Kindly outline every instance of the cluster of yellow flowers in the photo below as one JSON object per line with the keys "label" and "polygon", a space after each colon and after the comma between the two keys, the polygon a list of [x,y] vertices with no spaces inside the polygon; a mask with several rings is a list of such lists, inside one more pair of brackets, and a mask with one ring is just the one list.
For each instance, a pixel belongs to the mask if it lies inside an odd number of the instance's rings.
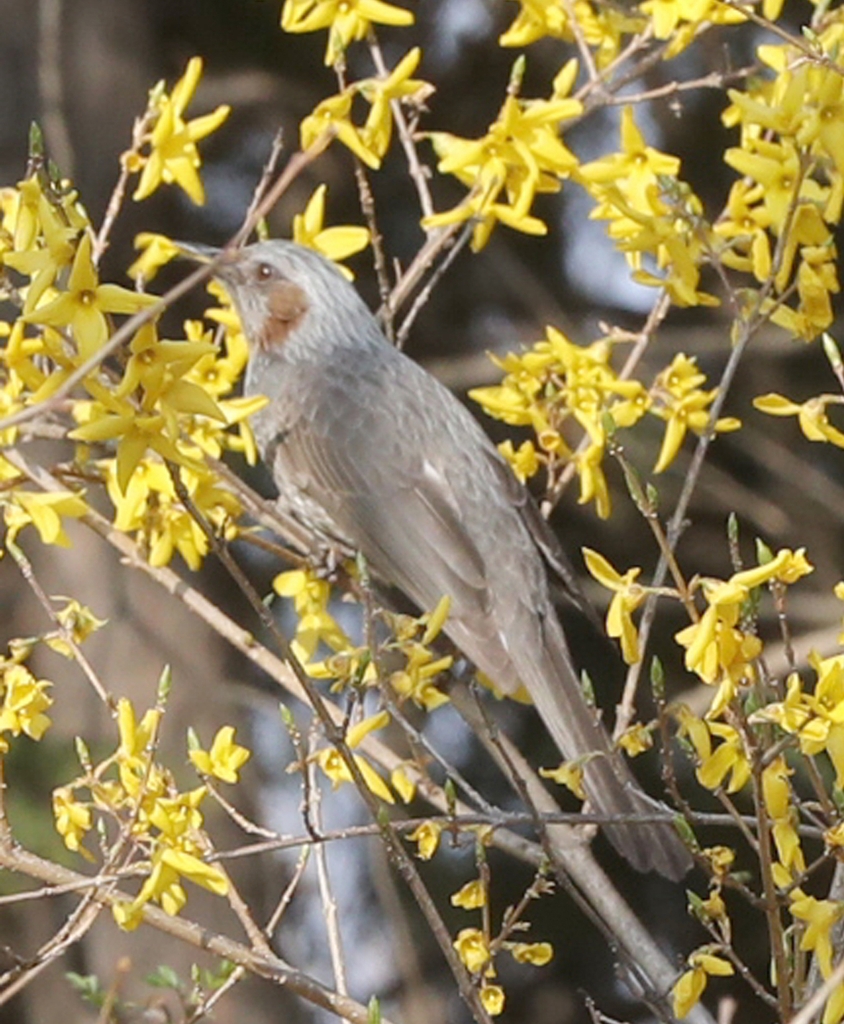
{"label": "cluster of yellow flowers", "polygon": [[568,97],[577,76],[577,60],[569,61],[554,79],[552,97],[548,100],[519,100],[516,95],[524,65],[523,59],[517,65],[508,95],[498,116],[484,137],[473,141],[442,132],[432,133],[430,137],[439,160],[438,171],[456,176],[470,191],[466,199],[452,210],[427,217],[422,225],[431,228],[470,221],[474,224],[472,245],[476,251],[484,248],[497,222],[528,234],[541,235],[548,231],[544,222],[529,213],[537,193],[559,191],[562,182],[577,167],[577,160],[559,138],[560,123],[570,121],[582,113],[582,103]]}
{"label": "cluster of yellow flowers", "polygon": [[[72,657],[72,644],[80,644],[106,623],[74,599],[55,597],[52,602],[63,602],[54,612],[57,628],[38,635],[13,639],[8,644],[9,653],[0,659],[0,755],[9,751],[9,741],[6,735],[16,737],[22,734],[39,741],[52,724],[47,712],[54,702],[48,692],[52,685],[48,679],[37,679],[25,663],[38,644],[44,644],[52,650],[68,658]],[[15,542],[7,537],[6,543],[15,551]]]}
{"label": "cluster of yellow flowers", "polygon": [[[500,449],[523,482],[545,468],[550,490],[565,467],[573,463],[580,479],[580,503],[594,502],[599,517],[608,518],[611,511],[610,493],[602,465],[611,440],[617,428],[631,428],[648,412],[666,423],[662,446],[654,470],[664,471],[675,459],[688,430],[701,434],[709,422],[709,408],[718,391],[701,389],[706,379],[693,359],[679,353],[647,389],[640,380],[621,378],[611,365],[614,344],[610,338],[603,338],[586,347],[575,345],[555,328],[548,326],[545,337],[523,353],[491,358],[506,374],[500,385],[474,389],[469,394],[489,415],[511,425],[529,428],[534,436],[514,449],[512,442],[504,442]],[[716,432],[733,431],[741,426],[736,418],[719,418],[713,426]],[[570,432],[575,425],[585,442],[578,447]]]}
{"label": "cluster of yellow flowers", "polygon": [[[453,664],[452,656],[438,656],[431,647],[439,635],[448,616],[450,600],[444,597],[433,611],[414,617],[379,610],[379,617],[388,628],[388,635],[373,652],[367,645],[355,645],[337,622],[330,608],[332,593],[330,584],[313,570],[298,569],[281,573],[273,582],[274,592],[292,601],[297,620],[296,632],[290,646],[304,670],[311,678],[330,681],[334,690],[350,687],[378,688],[379,667],[383,659],[400,664],[388,673],[386,681],[400,702],[409,700],[428,712],[447,702],[448,698],[436,685],[438,677]],[[335,748],[326,748],[317,758],[318,764],[335,785],[353,781],[346,762]],[[349,748],[356,748],[365,736],[388,725],[391,717],[387,711],[379,711],[350,728],[345,739]],[[394,802],[392,792],[373,766],[361,755],[354,755],[365,781],[372,792],[389,803]],[[404,802],[410,802],[414,794],[414,787],[404,769],[400,766],[391,772],[390,783]]]}
{"label": "cluster of yellow flowers", "polygon": [[[724,123],[741,128],[741,145],[727,150],[724,160],[743,176],[732,187],[726,211],[713,230],[720,241],[718,256],[724,265],[751,272],[761,284],[773,276],[773,289],[762,307],[772,320],[796,336],[811,340],[833,322],[831,295],[839,291],[836,263],[837,254],[832,228],[840,222],[844,195],[844,161],[840,125],[844,110],[841,73],[826,62],[837,54],[844,38],[844,12],[839,8],[828,14],[815,35],[817,61],[806,61],[805,54],[792,45],[759,46],[759,60],[774,72],[774,78],[757,80],[744,92],[729,90],[731,105],[723,114]],[[789,302],[796,292],[796,306]]]}
{"label": "cluster of yellow flowers", "polygon": [[[339,93],[321,101],[311,114],[302,120],[300,127],[300,139],[303,151],[321,145],[334,136],[365,164],[372,169],[378,168],[389,147],[392,136],[393,118],[392,103],[400,101],[420,106],[433,90],[429,83],[411,78],[421,60],[421,50],[413,48],[386,77],[365,79],[352,83]],[[369,112],[363,126],[357,127],[351,119],[355,97],[361,97],[369,103]]]}
{"label": "cluster of yellow flowers", "polygon": [[325,56],[325,64],[332,65],[342,58],[350,43],[365,39],[373,23],[397,26],[410,26],[414,20],[412,13],[382,0],[285,0],[281,15],[281,27],[289,33],[305,33],[328,28],[328,43]]}
{"label": "cluster of yellow flowers", "polygon": [[[119,744],[114,753],[94,766],[81,748],[82,776],[54,791],[53,804],[56,826],[68,848],[94,858],[81,844],[99,818],[98,836],[105,864],[127,871],[140,868],[146,877],[135,899],[114,904],[113,917],[123,929],[133,929],[141,922],[145,905],[156,901],[170,916],[178,914],[188,899],[182,883],[186,879],[221,896],[228,892],[228,881],[223,869],[204,860],[211,846],[203,831],[204,818],[201,806],[209,792],[206,785],[181,793],[171,773],[155,761],[162,711],[159,706],[146,712],[139,722],[130,701],[121,699],[117,709]],[[222,727],[208,752],[195,745],[188,757],[201,774],[231,783],[238,781],[238,772],[251,753],[234,742],[234,729]]]}
{"label": "cluster of yellow flowers", "polygon": [[[844,654],[825,658],[812,654],[809,659],[817,679],[811,691],[796,672],[789,675],[785,699],[776,699],[776,690],[764,684],[758,669],[764,650],[755,626],[760,587],[770,587],[775,596],[813,570],[802,551],[783,550],[765,557],[759,566],[739,571],[727,580],[698,579],[690,589],[703,595],[707,608],[674,638],[685,650],[685,667],[716,692],[704,717],[695,716],[684,704],[668,708],[678,724],[678,735],[688,740],[697,763],[696,777],[702,786],[727,798],[748,789],[753,778],[776,855],[771,866],[772,879],[798,927],[799,950],[816,953],[823,977],[832,975],[832,928],[844,911],[840,902],[806,895],[800,884],[807,867],[799,830],[798,802],[790,780],[796,770],[783,754],[760,758],[760,728],[767,723],[778,727],[768,743],[797,748],[811,765],[818,756],[829,758],[835,773],[835,788],[841,790],[844,779]],[[683,1018],[701,997],[709,977],[734,974],[734,965],[721,954],[731,951],[729,916],[720,894],[735,855],[725,848],[697,851],[711,865],[710,895],[705,901],[695,896],[691,908],[721,940],[699,948],[688,958],[688,967],[674,987],[675,1014]],[[615,592],[607,619],[608,634],[620,637],[626,660],[633,662],[640,654],[632,614],[648,594],[647,588],[637,583],[638,567],[621,574],[596,552],[587,552],[587,567],[598,580]],[[828,797],[818,791],[832,822],[823,837],[829,850],[844,845],[844,824]],[[825,1024],[837,1024],[844,1016],[844,987],[837,987],[827,1002],[823,1018]],[[844,584],[837,585],[836,594],[844,599]],[[821,779],[821,762],[811,769]]]}
{"label": "cluster of yellow flowers", "polygon": [[[635,122],[632,108],[627,107],[622,111],[621,126],[622,150],[578,167],[573,176],[598,203],[590,217],[608,221],[608,234],[633,269],[633,278],[641,284],[665,288],[676,306],[717,305],[718,299],[699,289],[700,267],[708,253],[708,232],[704,221],[702,203],[679,177],[680,160],[648,146]],[[663,277],[645,268],[649,260],[657,271],[666,271]]]}
{"label": "cluster of yellow flowers", "polygon": [[648,21],[633,7],[628,8],[609,4],[598,4],[585,0],[575,0],[569,3],[558,0],[516,0],[520,5],[520,10],[509,27],[498,39],[501,47],[524,47],[544,37],[573,42],[579,32],[590,47],[594,48],[597,67],[606,68],[618,55],[625,37],[643,31]]}
{"label": "cluster of yellow flowers", "polygon": [[16,654],[9,658],[3,658],[0,667],[0,696],[2,700],[0,707],[0,755],[9,751],[9,741],[3,734],[18,736],[22,733],[37,741],[41,738],[52,723],[46,713],[53,702],[47,691],[52,684],[47,680],[37,679],[27,667],[21,663],[21,655]]}
{"label": "cluster of yellow flowers", "polygon": [[[530,900],[553,890],[553,886],[540,876],[527,891],[516,909],[512,907],[506,911],[498,934],[493,936],[489,909],[490,872],[484,859],[481,876],[466,883],[450,897],[451,905],[467,911],[481,910],[481,927],[467,927],[460,930],[453,944],[461,960],[479,984],[479,997],[490,1016],[500,1015],[505,1005],[505,991],[494,979],[497,975],[496,960],[502,953],[508,953],[517,963],[545,966],[553,959],[553,946],[547,942],[535,942],[513,941],[509,936],[518,931],[523,933],[526,926],[520,919],[520,911],[525,908]],[[482,858],[484,834],[478,836]]]}

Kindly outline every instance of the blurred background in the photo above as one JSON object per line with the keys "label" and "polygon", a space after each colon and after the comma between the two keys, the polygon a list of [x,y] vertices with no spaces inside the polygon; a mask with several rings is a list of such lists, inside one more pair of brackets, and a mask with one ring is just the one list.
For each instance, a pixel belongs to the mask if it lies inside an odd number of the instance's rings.
{"label": "blurred background", "polygon": [[[279,30],[279,0],[0,0],[0,185],[17,183],[25,171],[29,122],[42,124],[50,156],[75,183],[95,225],[102,219],[132,127],[156,81],[176,82],[191,55],[202,55],[206,71],[191,116],[228,102],[233,112],[220,130],[201,145],[207,201],[200,209],[173,187],[123,209],[103,265],[103,278],[123,285],[139,229],[220,245],[239,227],[277,131],[283,129],[287,155],[298,146],[298,122],[336,86],[323,61],[326,33],[288,37]],[[835,386],[818,346],[801,346],[773,330],[755,339],[724,412],[743,419],[744,430],[717,438],[704,469],[679,554],[687,573],[730,575],[725,519],[738,515],[744,558],[753,560],[756,536],[774,547],[807,545],[815,570],[788,611],[798,656],[835,650],[841,612],[830,591],[842,574],[840,451],[804,441],[793,420],[766,417],[751,408],[751,397],[775,389],[797,401]],[[189,723],[206,746],[222,723],[237,723],[238,737],[255,751],[236,799],[248,815],[287,834],[302,832],[299,783],[283,772],[292,755],[278,714],[278,691],[148,580],[118,564],[107,545],[76,529],[73,548],[59,556],[27,545],[47,592],[74,596],[110,622],[85,649],[114,692],[149,707],[164,663],[175,676],[162,756],[179,770]],[[541,197],[536,211],[551,227],[545,239],[528,238],[499,227],[483,253],[462,252],[416,323],[407,349],[458,393],[500,377],[485,355],[531,345],[551,323],[582,345],[599,336],[600,321],[636,330],[656,296],[633,282],[576,185],[566,185],[560,195]],[[377,991],[385,1011],[405,1023],[466,1019],[438,953],[375,842],[354,841],[330,849],[353,995],[364,1000]],[[495,45],[518,9],[510,0],[419,0],[414,29],[378,31],[390,67],[415,44],[425,52],[418,74],[436,86],[421,128],[480,136],[497,114],[517,52]],[[563,893],[535,906],[532,936],[553,941],[557,956],[548,968],[515,967],[502,978],[509,1000],[506,1020],[544,1024],[587,1021],[583,991],[620,1019],[648,1019],[616,980],[613,954]],[[106,987],[131,963],[127,1020],[181,1020],[176,1000],[141,980],[163,960],[188,980],[192,963],[214,964],[147,931],[120,934],[105,914],[94,930],[0,1012],[1,1024],[97,1019],[62,977],[65,971],[98,975]],[[111,742],[111,723],[73,666],[47,653],[36,670],[55,681],[55,727],[37,748],[27,741],[16,744],[9,772],[12,823],[21,841],[78,869],[81,861],[64,851],[47,812],[52,785],[74,776],[73,735]],[[718,158],[731,139],[719,119],[725,100],[718,90],[699,90],[636,109],[649,144],[682,157],[684,175],[715,216],[734,176]],[[552,520],[578,570],[584,543],[601,551],[620,569],[657,561],[650,532],[626,496],[620,473],[609,467],[615,513],[604,523],[569,489]],[[714,382],[729,355],[728,318],[722,310],[674,311],[649,350],[641,376],[646,381],[679,351],[693,356]],[[336,144],[303,174],[270,217],[271,232],[283,237],[318,183],[328,183],[327,224],[363,223],[348,152]],[[602,855],[634,905],[670,951],[683,953],[704,939],[688,917],[682,888],[633,875],[601,845]],[[388,257],[406,265],[423,242],[418,206],[398,146],[371,180]],[[313,878],[307,877],[277,937],[276,948],[291,962],[330,983],[324,919]],[[633,91],[748,63],[761,36],[751,28],[709,33],[703,45],[629,86]],[[247,979],[214,1010],[217,1021],[311,1021],[322,1017],[277,987]],[[57,930],[74,903],[57,897],[0,909],[0,947],[25,956]],[[431,741],[498,801],[511,801],[497,775],[481,763],[464,726],[447,708],[430,722]],[[296,852],[240,862],[231,870],[259,918],[270,911],[295,864]],[[570,631],[578,661],[588,667],[604,707],[613,707],[623,676],[619,660],[588,626],[573,621]],[[4,641],[47,627],[40,610],[8,559],[0,565]],[[666,666],[670,696],[704,705],[671,637],[685,623],[666,606],[651,644]],[[618,148],[618,107],[591,116],[565,140],[583,161]],[[523,96],[544,96],[571,48],[548,41],[529,47]],[[423,869],[441,903],[474,873],[471,849],[461,847]],[[248,628],[257,628],[224,573],[209,559],[198,585]],[[510,706],[499,711],[519,741],[529,739],[541,764],[556,761],[531,712]],[[522,892],[531,874],[492,853],[493,880],[503,907]],[[192,888],[186,913],[218,931],[233,929],[227,907]],[[644,474],[652,467],[662,434],[656,422],[639,428],[626,453]],[[693,450],[689,441],[669,472],[657,480],[664,517],[669,517]],[[348,786],[324,806],[327,828],[365,819]],[[375,306],[378,294],[367,252],[351,260],[363,295]],[[243,562],[265,593],[279,566],[244,551]],[[460,199],[461,187],[435,175],[431,184],[438,210]],[[218,814],[209,825],[221,849],[244,841],[231,823]],[[202,293],[183,304],[166,323],[177,338],[181,320],[207,305]],[[770,1016],[736,984],[744,1023]],[[351,48],[350,74],[373,74],[365,47]],[[739,949],[753,967],[764,972],[766,945]],[[185,272],[178,267],[164,271],[154,289],[161,292]],[[586,591],[600,610],[607,597],[586,579]],[[692,803],[710,806],[687,771]],[[455,932],[466,920],[448,907],[446,921]],[[433,168],[436,160],[425,142],[421,156]],[[498,440],[501,425],[486,423]]]}

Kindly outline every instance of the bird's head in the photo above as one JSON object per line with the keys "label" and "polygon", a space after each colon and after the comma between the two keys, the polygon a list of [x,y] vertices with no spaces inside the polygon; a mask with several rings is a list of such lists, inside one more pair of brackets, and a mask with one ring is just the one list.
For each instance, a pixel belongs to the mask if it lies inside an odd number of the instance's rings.
{"label": "bird's head", "polygon": [[272,240],[254,244],[241,249],[221,250],[185,243],[179,243],[182,254],[201,263],[217,260],[213,275],[224,285],[236,308],[249,344],[266,354],[281,349],[290,342],[317,344],[323,339],[347,337],[351,321],[371,316],[356,291],[329,260],[314,251],[290,241]]}

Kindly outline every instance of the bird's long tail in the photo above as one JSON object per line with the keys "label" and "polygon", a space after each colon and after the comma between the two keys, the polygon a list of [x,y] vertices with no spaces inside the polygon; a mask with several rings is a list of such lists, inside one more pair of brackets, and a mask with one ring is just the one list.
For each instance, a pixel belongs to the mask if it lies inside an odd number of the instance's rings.
{"label": "bird's long tail", "polygon": [[[598,813],[609,815],[636,815],[654,811],[654,805],[639,787],[620,754],[612,749],[606,733],[586,701],[560,625],[553,616],[544,622],[546,641],[543,656],[522,669],[528,687],[537,710],[565,760],[573,760],[595,753],[584,759],[584,784],[590,803]],[[618,824],[603,825],[603,831],[618,851],[636,869],[643,872],[654,870],[675,881],[681,879],[692,867],[692,859],[673,826],[668,823]]]}

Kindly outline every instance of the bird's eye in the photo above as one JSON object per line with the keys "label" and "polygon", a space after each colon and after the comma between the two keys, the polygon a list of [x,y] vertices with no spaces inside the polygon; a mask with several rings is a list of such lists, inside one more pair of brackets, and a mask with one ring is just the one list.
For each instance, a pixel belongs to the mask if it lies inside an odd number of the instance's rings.
{"label": "bird's eye", "polygon": [[269,264],[264,262],[257,265],[257,276],[259,280],[264,281],[269,280],[275,276],[275,272],[273,267]]}

